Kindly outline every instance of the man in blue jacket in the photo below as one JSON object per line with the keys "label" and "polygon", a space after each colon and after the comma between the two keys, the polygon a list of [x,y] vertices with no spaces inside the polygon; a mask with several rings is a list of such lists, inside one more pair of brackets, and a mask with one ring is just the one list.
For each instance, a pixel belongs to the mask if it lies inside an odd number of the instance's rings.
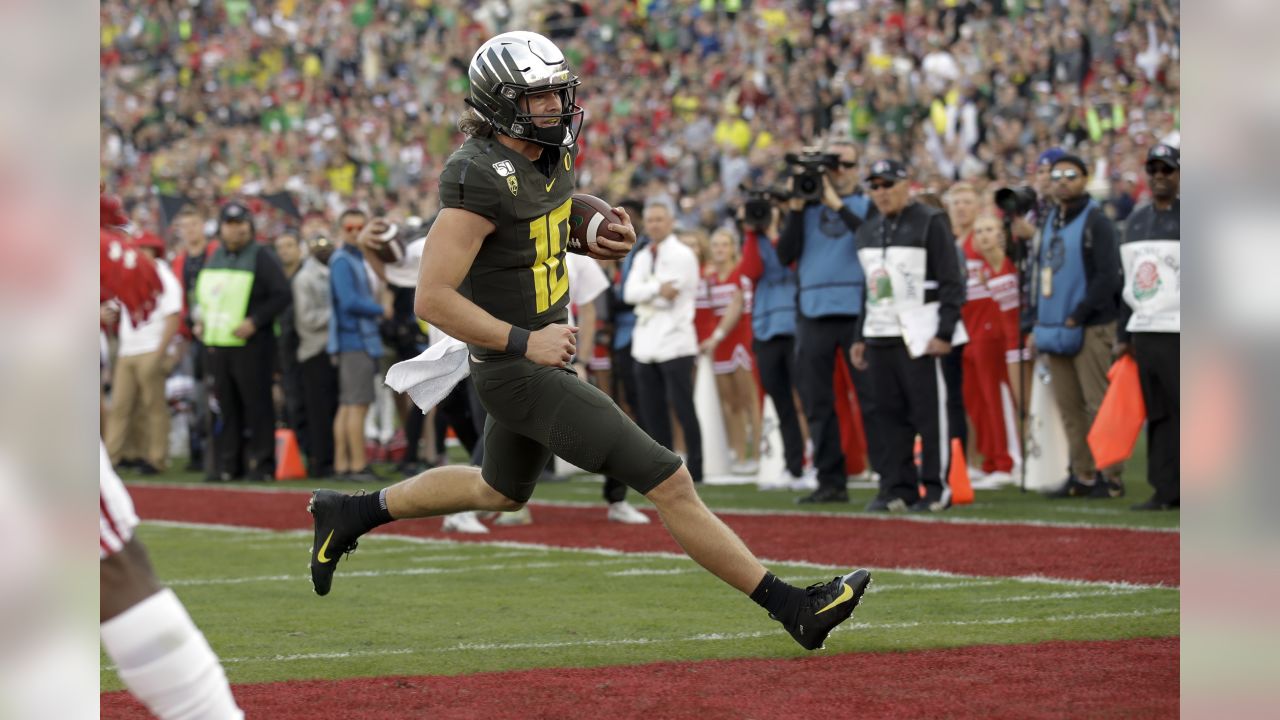
{"label": "man in blue jacket", "polygon": [[364,259],[361,240],[368,224],[365,212],[349,208],[340,216],[338,234],[342,242],[330,262],[330,283],[332,294],[332,313],[330,317],[328,353],[337,357],[339,381],[338,409],[334,422],[335,455],[334,468],[336,474],[349,480],[372,482],[379,479],[368,467],[364,446],[364,425],[367,412],[374,399],[374,379],[383,349],[378,320],[391,316],[390,307],[377,302]]}
{"label": "man in blue jacket", "polygon": [[[869,199],[859,191],[858,150],[850,141],[833,143],[829,151],[838,156],[838,165],[823,174],[824,193],[821,202],[790,201],[790,208],[777,249],[777,260],[784,266],[796,263],[798,291],[798,314],[795,331],[798,386],[814,448],[814,460],[819,486],[812,494],[799,499],[803,503],[848,502],[846,467],[833,391],[833,375],[837,357],[848,363],[847,350],[853,342],[863,304],[865,283],[854,236],[869,212]],[[876,457],[881,447],[873,403],[866,373],[849,365],[863,420],[873,469],[883,470]]]}
{"label": "man in blue jacket", "polygon": [[1056,204],[1042,221],[1040,245],[1036,257],[1031,300],[1035,305],[1035,324],[1027,346],[1047,356],[1055,396],[1070,446],[1072,477],[1049,497],[1123,497],[1122,465],[1097,469],[1086,439],[1108,385],[1106,376],[1112,357],[1123,279],[1115,227],[1099,206],[1085,193],[1089,169],[1083,158],[1065,154],[1055,161],[1050,172],[1051,193]]}

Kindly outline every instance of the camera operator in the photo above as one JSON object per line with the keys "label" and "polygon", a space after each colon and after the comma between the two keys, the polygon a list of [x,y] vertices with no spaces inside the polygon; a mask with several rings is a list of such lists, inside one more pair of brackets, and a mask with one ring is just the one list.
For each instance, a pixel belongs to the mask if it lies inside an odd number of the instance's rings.
{"label": "camera operator", "polygon": [[[858,150],[851,141],[839,141],[831,145],[832,153],[809,153],[787,159],[804,170],[791,178],[792,197],[777,251],[778,261],[785,266],[797,261],[798,313],[796,328],[797,355],[796,366],[800,393],[814,446],[814,461],[820,486],[800,503],[848,502],[846,466],[832,388],[836,357],[848,362],[845,351],[852,343],[863,303],[864,275],[858,260],[855,234],[868,214],[869,200],[858,188]],[[850,365],[848,369],[858,396],[873,467],[880,471],[878,425],[866,374]]]}
{"label": "camera operator", "polygon": [[[879,214],[864,224],[858,234],[859,258],[870,282],[865,307],[850,353],[853,366],[869,371],[884,450],[879,494],[866,509],[872,511],[940,512],[950,506],[949,465],[946,394],[940,359],[951,351],[951,341],[965,298],[965,285],[946,213],[911,200],[906,168],[891,159],[873,163],[867,182]],[[912,358],[902,337],[901,314],[932,302],[938,302],[936,334],[929,339],[923,356]],[[921,436],[922,448],[918,478],[913,456],[914,437]],[[926,492],[922,499],[918,493],[921,482]]]}
{"label": "camera operator", "polygon": [[752,282],[754,288],[751,311],[753,343],[761,384],[773,401],[778,419],[786,471],[780,478],[764,478],[760,484],[761,489],[803,489],[804,440],[795,404],[795,347],[797,282],[794,268],[781,262],[777,252],[783,213],[778,204],[787,200],[770,191],[747,192],[747,200],[738,212],[744,238],[740,272]]}

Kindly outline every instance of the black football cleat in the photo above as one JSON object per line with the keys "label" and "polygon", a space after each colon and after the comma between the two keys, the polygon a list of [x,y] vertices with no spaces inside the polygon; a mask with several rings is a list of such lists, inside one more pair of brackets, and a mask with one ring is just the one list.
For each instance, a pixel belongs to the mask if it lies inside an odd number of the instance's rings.
{"label": "black football cleat", "polygon": [[310,557],[310,567],[313,589],[317,595],[323,596],[329,593],[334,572],[340,555],[354,551],[357,547],[356,538],[362,533],[355,528],[347,508],[349,495],[329,490],[317,490],[312,493],[307,509],[313,516],[314,534]]}
{"label": "black football cleat", "polygon": [[860,569],[843,576],[834,578],[831,582],[811,585],[806,590],[806,598],[793,619],[789,622],[772,615],[773,619],[779,620],[796,641],[808,651],[822,648],[827,637],[833,629],[851,616],[871,581],[868,570]]}

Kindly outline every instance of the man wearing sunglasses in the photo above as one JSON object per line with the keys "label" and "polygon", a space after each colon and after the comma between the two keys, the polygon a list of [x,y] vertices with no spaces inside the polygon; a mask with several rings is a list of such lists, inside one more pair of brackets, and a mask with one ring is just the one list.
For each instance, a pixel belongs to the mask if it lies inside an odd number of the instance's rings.
{"label": "man wearing sunglasses", "polygon": [[[832,386],[837,357],[847,360],[845,350],[852,342],[862,304],[865,282],[858,260],[855,234],[870,211],[869,199],[859,191],[857,147],[850,141],[836,141],[828,150],[838,156],[837,165],[823,174],[823,200],[815,204],[793,198],[777,248],[778,260],[784,267],[796,262],[798,293],[796,333],[797,383],[814,448],[813,459],[819,486],[812,494],[798,499],[803,503],[848,502],[846,464]],[[866,374],[851,366],[847,368],[856,390],[874,468],[881,470],[875,456],[881,446],[877,436],[878,426]]]}
{"label": "man wearing sunglasses", "polygon": [[1051,497],[1123,497],[1122,464],[1107,468],[1096,468],[1086,438],[1108,385],[1106,374],[1111,363],[1122,278],[1114,224],[1086,193],[1088,166],[1080,157],[1067,154],[1054,161],[1050,172],[1051,194],[1056,203],[1043,220],[1030,301],[1035,304],[1035,324],[1027,346],[1047,356],[1055,396],[1070,447],[1072,475]]}
{"label": "man wearing sunglasses", "polygon": [[1180,365],[1180,150],[1163,143],[1150,149],[1145,166],[1153,201],[1135,210],[1127,222],[1120,251],[1124,274],[1123,304],[1120,309],[1116,355],[1132,353],[1137,362],[1148,419],[1148,481],[1156,491],[1150,499],[1132,507],[1136,510],[1169,510],[1180,506],[1180,392],[1179,387]]}
{"label": "man wearing sunglasses", "polygon": [[[868,372],[877,409],[878,437],[884,446],[879,494],[865,509],[873,511],[941,512],[950,506],[951,492],[947,482],[950,458],[946,387],[940,359],[951,352],[954,333],[967,292],[947,214],[911,199],[907,168],[893,160],[880,160],[873,164],[866,183],[878,213],[858,230],[858,257],[867,279],[864,307],[849,354],[854,367]],[[937,328],[920,357],[912,357],[905,342],[902,324],[903,314],[937,302]],[[917,473],[913,452],[915,435],[922,437],[921,465]],[[919,485],[924,484],[925,496],[920,498]]]}

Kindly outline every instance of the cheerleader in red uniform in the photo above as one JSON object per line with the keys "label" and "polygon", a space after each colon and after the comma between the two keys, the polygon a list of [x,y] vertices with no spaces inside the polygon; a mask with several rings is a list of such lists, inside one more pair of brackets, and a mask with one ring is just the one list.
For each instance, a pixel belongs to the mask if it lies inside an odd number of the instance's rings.
{"label": "cheerleader in red uniform", "polygon": [[[697,319],[705,314],[699,305],[694,322],[699,325],[700,350],[711,355],[728,436],[736,457],[732,470],[736,474],[753,474],[759,465],[753,449],[759,446],[761,412],[754,372],[751,323],[752,284],[738,269],[739,254],[737,238],[731,230],[721,229],[712,233],[709,244],[709,259],[704,268],[705,300],[710,309],[711,321]],[[703,336],[704,327],[710,327],[710,332]]]}
{"label": "cheerleader in red uniform", "polygon": [[[963,395],[965,404],[976,431],[978,452],[983,456],[982,471],[988,474],[988,481],[992,486],[1011,482],[1015,456],[1019,455],[1017,447],[1013,405],[1006,360],[1008,349],[1017,347],[1017,277],[1015,268],[1004,253],[1000,220],[988,214],[976,220],[971,242],[966,242],[964,249],[968,279],[968,297],[961,314],[971,338],[963,353]],[[1011,328],[1013,333],[1012,342],[1008,338]]]}

